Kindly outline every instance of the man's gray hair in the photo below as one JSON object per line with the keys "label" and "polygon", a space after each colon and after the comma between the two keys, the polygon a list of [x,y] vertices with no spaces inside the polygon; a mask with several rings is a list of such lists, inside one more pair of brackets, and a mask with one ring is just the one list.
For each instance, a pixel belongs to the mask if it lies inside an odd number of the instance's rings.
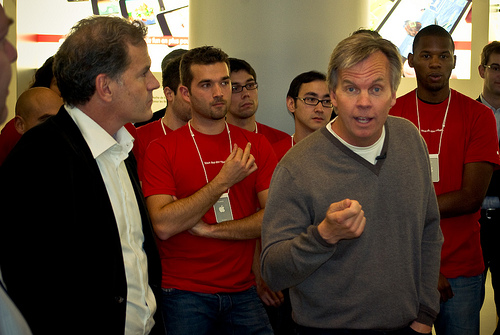
{"label": "man's gray hair", "polygon": [[347,69],[352,67],[359,63],[378,51],[382,52],[387,57],[389,64],[389,68],[391,88],[393,92],[396,92],[400,84],[402,73],[402,60],[398,49],[393,43],[388,40],[368,34],[353,34],[340,42],[334,49],[330,58],[328,69],[328,81],[330,90],[335,90],[338,83],[338,75],[340,70]]}

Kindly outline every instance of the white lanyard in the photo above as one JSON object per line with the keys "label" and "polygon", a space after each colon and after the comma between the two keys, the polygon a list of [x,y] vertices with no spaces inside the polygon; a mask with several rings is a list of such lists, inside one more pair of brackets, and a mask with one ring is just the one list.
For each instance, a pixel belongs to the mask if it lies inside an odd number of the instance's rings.
{"label": "white lanyard", "polygon": [[291,136],[291,147],[295,146],[294,145],[294,136],[296,134],[294,134],[292,135]]}
{"label": "white lanyard", "polygon": [[255,121],[255,133],[258,133],[257,121],[256,123]]}
{"label": "white lanyard", "polygon": [[431,133],[441,131],[440,138],[438,151],[438,155],[440,154],[442,139],[442,138],[444,131],[448,113],[451,99],[451,89],[449,93],[448,101],[445,113],[443,120],[442,127],[441,129],[431,130],[421,130],[419,113],[418,100],[417,90],[415,90],[416,102],[416,109],[417,113],[418,125],[419,132],[423,133],[424,132],[431,132]]}
{"label": "white lanyard", "polygon": [[161,124],[163,131],[164,135],[166,135],[166,130],[164,125],[163,120],[159,121],[161,122]]}
{"label": "white lanyard", "polygon": [[[188,123],[189,130],[194,143],[197,150],[202,167],[203,168],[207,184],[209,182],[206,169],[198,146],[195,137],[195,135],[192,130],[191,125],[191,119]],[[229,139],[230,153],[232,152],[232,142],[230,134],[230,131],[227,122],[225,122],[225,124]]]}

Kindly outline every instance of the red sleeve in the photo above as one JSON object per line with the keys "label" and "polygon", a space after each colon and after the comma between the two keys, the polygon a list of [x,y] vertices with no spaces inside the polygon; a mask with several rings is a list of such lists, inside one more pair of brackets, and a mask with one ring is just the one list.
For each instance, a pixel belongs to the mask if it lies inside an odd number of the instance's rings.
{"label": "red sleeve", "polygon": [[170,157],[167,153],[168,151],[166,147],[167,141],[164,140],[170,136],[167,135],[150,143],[146,150],[146,153],[144,157],[144,177],[142,181],[143,192],[145,197],[153,195],[162,194],[176,195],[176,191],[171,164]]}
{"label": "red sleeve", "polygon": [[471,113],[472,117],[471,124],[471,137],[467,149],[464,163],[478,162],[485,161],[495,164],[497,169],[500,164],[499,149],[499,145],[496,126],[496,121],[492,110],[486,106],[474,100],[470,100],[470,108],[473,112]]}

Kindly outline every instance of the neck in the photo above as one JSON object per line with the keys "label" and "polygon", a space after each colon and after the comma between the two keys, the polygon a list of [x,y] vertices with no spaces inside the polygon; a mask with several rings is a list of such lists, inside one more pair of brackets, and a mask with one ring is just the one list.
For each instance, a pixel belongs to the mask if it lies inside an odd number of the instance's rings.
{"label": "neck", "polygon": [[494,108],[496,109],[500,108],[500,95],[496,95],[490,92],[483,89],[482,95],[485,100]]}
{"label": "neck", "polygon": [[249,131],[254,132],[255,130],[255,115],[250,116],[252,117],[244,118],[238,118],[233,115],[229,112],[226,116],[226,119],[227,123],[234,125]]}
{"label": "neck", "polygon": [[226,123],[224,118],[217,120],[210,119],[206,119],[202,117],[197,116],[193,112],[193,116],[190,122],[192,127],[199,132],[208,135],[216,135],[220,133],[225,130],[225,125]]}
{"label": "neck", "polygon": [[447,86],[443,88],[438,91],[433,91],[425,90],[417,88],[417,95],[419,99],[425,102],[432,103],[436,103],[434,104],[440,103],[446,100],[450,93],[450,89],[448,84]]}
{"label": "neck", "polygon": [[80,105],[74,106],[78,108],[89,117],[93,120],[110,135],[114,136],[120,128],[124,126],[127,123],[121,122],[116,118],[114,114],[108,114],[106,111],[100,112],[98,108],[94,108],[90,102],[84,105]]}
{"label": "neck", "polygon": [[295,132],[293,136],[294,142],[297,143],[299,142],[314,132],[313,130],[303,127],[299,126],[297,122],[295,125]]}
{"label": "neck", "polygon": [[172,130],[175,130],[185,125],[187,123],[175,116],[174,112],[169,108],[167,107],[165,114],[165,115],[162,119],[163,124],[167,127]]}

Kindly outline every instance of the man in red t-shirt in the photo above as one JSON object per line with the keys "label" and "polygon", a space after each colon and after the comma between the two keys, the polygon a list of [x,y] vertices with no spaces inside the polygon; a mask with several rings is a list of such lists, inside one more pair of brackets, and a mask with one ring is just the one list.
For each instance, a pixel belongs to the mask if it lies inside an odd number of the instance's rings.
{"label": "man in red t-shirt", "polygon": [[454,44],[450,34],[443,28],[437,25],[432,25],[422,29],[416,36],[413,43],[413,53],[408,55],[409,65],[415,69],[417,81],[417,89],[397,99],[397,103],[391,110],[392,115],[407,118],[416,125],[427,143],[432,175],[441,217],[440,225],[444,236],[444,243],[442,247],[440,274],[438,288],[441,294],[441,308],[435,323],[436,334],[479,334],[479,320],[481,304],[481,293],[484,266],[480,243],[479,225],[480,207],[485,195],[493,171],[500,163],[494,114],[484,105],[450,88],[449,79],[455,65]]}
{"label": "man in red t-shirt", "polygon": [[162,84],[167,103],[164,116],[160,119],[146,124],[137,129],[137,137],[134,144],[135,151],[138,167],[138,174],[141,181],[143,180],[143,173],[144,155],[149,144],[154,140],[185,125],[191,119],[191,107],[181,96],[179,92],[180,80],[179,68],[181,57],[180,55],[167,63],[162,69]]}
{"label": "man in red t-shirt", "polygon": [[256,122],[256,114],[258,107],[258,88],[256,72],[249,63],[244,60],[234,58],[230,58],[230,75],[232,90],[230,105],[226,118],[228,123],[234,125],[252,132],[263,134],[271,144],[273,144],[285,138],[289,138],[288,134],[284,132],[266,125]]}
{"label": "man in red t-shirt", "polygon": [[265,137],[226,123],[225,119],[231,96],[231,86],[228,57],[222,50],[211,47],[200,47],[188,51],[181,60],[181,96],[191,104],[192,118],[188,124],[152,142],[147,149],[144,164],[143,190],[156,234],[160,240],[160,251],[162,262],[163,313],[168,334],[183,334],[245,333],[273,334],[268,318],[256,292],[254,275],[252,270],[256,241],[260,236],[262,219],[267,197],[270,180],[276,164],[276,159],[271,146]]}

